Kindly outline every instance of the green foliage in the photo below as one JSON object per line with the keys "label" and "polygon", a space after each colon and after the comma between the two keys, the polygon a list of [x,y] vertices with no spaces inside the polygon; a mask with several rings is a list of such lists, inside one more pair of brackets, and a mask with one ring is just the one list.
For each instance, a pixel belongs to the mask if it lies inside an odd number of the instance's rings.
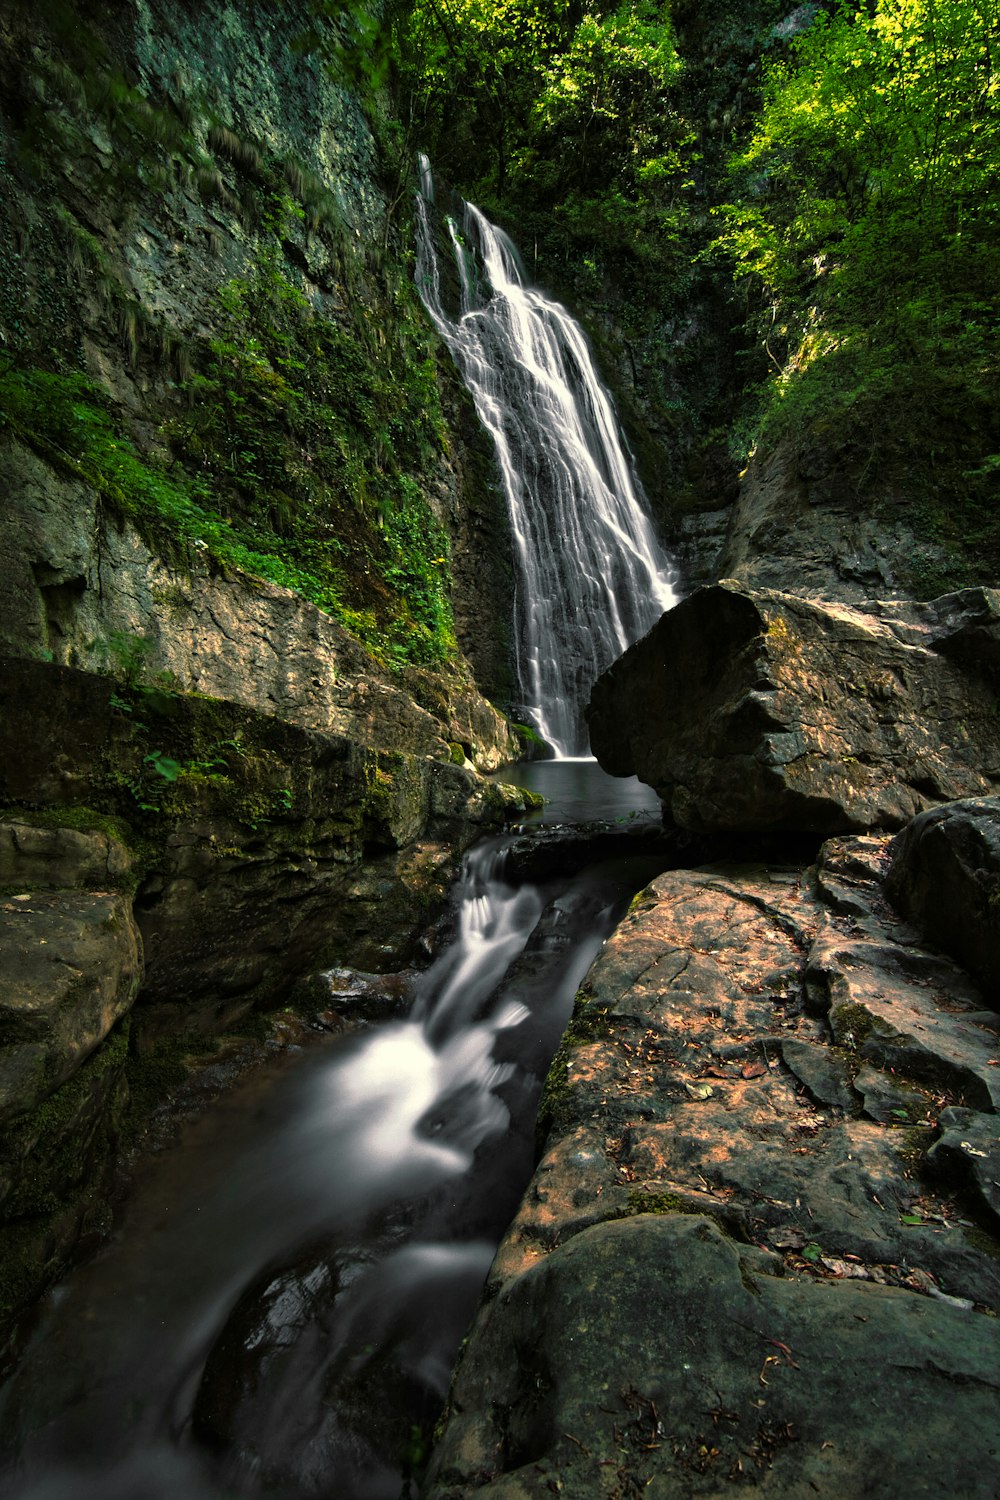
{"label": "green foliage", "polygon": [[389,661],[438,664],[454,653],[446,532],[428,509],[421,482],[443,451],[444,429],[435,369],[409,283],[386,272],[383,291],[390,314],[387,333],[386,307],[358,296],[352,321],[346,326],[315,314],[303,294],[287,280],[275,252],[263,255],[253,276],[228,282],[222,293],[223,333],[209,342],[194,374],[183,388],[188,412],[168,425],[168,435],[178,460],[207,479],[228,524],[267,538],[296,580],[292,585],[335,614]]}
{"label": "green foliage", "polygon": [[[530,258],[528,270],[585,315],[606,371],[629,370],[631,391],[616,391],[624,417],[634,416],[636,394],[660,432],[655,467],[662,474],[666,438],[669,460],[695,443],[696,425],[718,426],[729,414],[716,408],[734,385],[731,332],[737,318],[721,308],[722,298],[706,290],[714,271],[700,256],[708,240],[703,204],[712,187],[703,121],[719,69],[705,63],[702,49],[716,35],[735,60],[751,53],[761,14],[780,10],[780,0],[744,0],[738,7],[698,6],[687,22],[699,38],[697,49],[682,33],[666,0],[603,0],[588,6],[516,0],[495,7],[476,0],[431,0],[410,6],[400,51],[399,86],[403,108],[439,173],[511,230]],[[688,332],[694,307],[707,296],[721,307],[700,318],[696,338]],[[737,88],[743,65],[733,62],[734,80],[725,72],[726,88]]]}
{"label": "green foliage", "polygon": [[591,229],[605,217],[610,223],[645,203],[658,204],[676,188],[681,165],[678,146],[685,134],[671,109],[669,91],[680,69],[668,12],[653,0],[624,0],[616,6],[600,5],[584,13],[571,3],[542,4],[537,0],[508,0],[491,6],[479,0],[435,0],[411,6],[402,54],[402,79],[430,150],[442,169],[489,201],[510,197],[526,206],[539,201],[582,217],[587,202]]}
{"label": "green foliage", "polygon": [[[751,140],[732,160],[734,198],[722,212],[726,226],[718,244],[734,258],[739,276],[758,289],[758,336],[772,372],[760,410],[759,433],[766,440],[824,423],[866,446],[871,473],[909,460],[917,493],[964,492],[973,510],[995,486],[1000,362],[995,301],[1000,272],[1000,80],[993,55],[1000,11],[996,0],[878,0],[871,5],[842,0],[829,15],[822,11],[785,60],[767,73],[763,110]],[[1000,561],[1000,537],[989,540],[995,561]]]}
{"label": "green foliage", "polygon": [[[404,388],[385,357],[366,359],[341,329],[305,320],[315,354],[306,369],[279,319],[267,350],[244,326],[231,341],[213,341],[204,373],[193,377],[188,394],[199,403],[171,434],[180,459],[168,469],[142,458],[117,426],[108,397],[83,375],[8,366],[0,375],[0,423],[94,489],[111,512],[129,519],[178,562],[199,552],[295,591],[337,617],[390,663],[438,664],[454,652],[448,585],[447,545],[443,530],[428,512],[418,481],[400,469],[407,459],[416,468],[437,451],[436,388],[426,355],[413,386]],[[128,684],[139,681],[149,648],[139,637],[106,642],[109,667]],[[305,317],[301,298],[284,282],[271,292],[279,309]],[[373,595],[353,597],[343,559],[349,554],[345,532],[353,543],[352,572]],[[249,317],[247,287],[230,288],[235,324]]]}

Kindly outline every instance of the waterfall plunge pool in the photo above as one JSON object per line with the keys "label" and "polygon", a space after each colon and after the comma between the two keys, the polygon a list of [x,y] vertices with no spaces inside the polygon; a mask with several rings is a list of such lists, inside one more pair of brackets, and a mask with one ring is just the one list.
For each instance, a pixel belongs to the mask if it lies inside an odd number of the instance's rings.
{"label": "waterfall plunge pool", "polygon": [[[293,1500],[336,1494],[339,1500],[398,1500],[444,1398],[455,1353],[476,1306],[495,1246],[516,1209],[533,1166],[533,1120],[541,1083],[570,1013],[577,986],[633,894],[667,862],[649,854],[609,860],[533,885],[505,879],[503,839],[473,849],[455,894],[456,936],[418,981],[408,1017],[344,1038],[327,1038],[261,1068],[182,1127],[177,1140],[139,1172],[111,1240],[49,1295],[19,1368],[0,1394],[0,1477],[9,1500]],[[606,777],[593,762],[554,760],[507,771],[548,796],[546,823],[619,822],[651,809],[648,789]]]}

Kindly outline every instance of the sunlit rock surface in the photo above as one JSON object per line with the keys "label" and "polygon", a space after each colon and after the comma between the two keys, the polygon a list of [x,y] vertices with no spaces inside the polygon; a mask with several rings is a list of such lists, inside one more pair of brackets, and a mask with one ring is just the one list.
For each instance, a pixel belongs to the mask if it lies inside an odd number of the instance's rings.
{"label": "sunlit rock surface", "polygon": [[780,1497],[821,1492],[895,1500],[916,1475],[917,1491],[992,1496],[999,1468],[1000,1264],[988,1171],[996,1149],[997,1021],[964,971],[920,946],[916,932],[884,900],[888,836],[831,839],[813,869],[773,863],[666,872],[642,892],[590,971],[542,1097],[539,1168],[495,1260],[483,1305],[459,1370],[426,1491],[430,1498],[623,1495],[718,1496],[740,1482]]}
{"label": "sunlit rock surface", "polygon": [[990,792],[1000,778],[995,706],[1000,600],[994,590],[972,589],[926,604],[834,604],[771,591],[752,591],[729,581],[699,590],[668,614],[597,681],[588,714],[593,750],[605,769],[617,775],[636,774],[657,790],[674,822],[689,829],[842,832],[873,827],[896,828],[933,803]]}

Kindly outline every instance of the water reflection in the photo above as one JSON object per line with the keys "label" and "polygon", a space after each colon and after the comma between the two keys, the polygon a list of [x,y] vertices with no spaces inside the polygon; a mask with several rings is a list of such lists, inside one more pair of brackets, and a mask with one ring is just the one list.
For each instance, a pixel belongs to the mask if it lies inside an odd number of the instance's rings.
{"label": "water reflection", "polygon": [[623,778],[609,776],[593,758],[523,762],[501,773],[501,779],[526,787],[546,798],[545,807],[525,821],[551,824],[627,820],[638,814],[659,818],[663,808],[655,791],[634,777]]}

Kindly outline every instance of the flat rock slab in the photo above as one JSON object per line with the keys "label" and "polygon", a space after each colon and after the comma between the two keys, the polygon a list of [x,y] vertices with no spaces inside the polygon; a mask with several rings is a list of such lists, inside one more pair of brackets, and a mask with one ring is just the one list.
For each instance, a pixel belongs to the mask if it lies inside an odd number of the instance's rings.
{"label": "flat rock slab", "polygon": [[0,900],[0,1119],[34,1108],[88,1056],[133,1003],[141,977],[141,944],[128,899],[118,893],[98,892],[44,891]]}
{"label": "flat rock slab", "polygon": [[540,1164],[491,1269],[486,1298],[459,1370],[426,1490],[429,1500],[547,1495],[720,1495],[743,1483],[777,1496],[996,1495],[1000,1479],[1000,1250],[987,1191],[995,1157],[995,1036],[972,980],[948,960],[919,948],[913,931],[884,900],[888,836],[830,840],[813,870],[764,864],[666,872],[641,893],[589,972],[547,1082],[539,1117]]}
{"label": "flat rock slab", "polygon": [[847,1282],[815,1284],[760,1275],[741,1261],[739,1248],[705,1217],[643,1216],[587,1228],[505,1289],[479,1322],[452,1395],[452,1417],[436,1455],[426,1500],[456,1500],[470,1494],[515,1500],[559,1494],[573,1500],[604,1496],[721,1496],[746,1488],[770,1496],[898,1497],[956,1495],[981,1500],[994,1498],[1000,1462],[1000,1365],[995,1323],[896,1288]]}
{"label": "flat rock slab", "polygon": [[657,790],[674,823],[693,830],[809,830],[826,834],[875,827],[895,828],[934,803],[991,792],[1000,778],[1000,757],[995,729],[995,661],[1000,595],[976,588],[927,605],[847,606],[724,582],[698,590],[670,612],[595,683],[588,713],[592,747],[603,768],[616,775],[635,774]]}

